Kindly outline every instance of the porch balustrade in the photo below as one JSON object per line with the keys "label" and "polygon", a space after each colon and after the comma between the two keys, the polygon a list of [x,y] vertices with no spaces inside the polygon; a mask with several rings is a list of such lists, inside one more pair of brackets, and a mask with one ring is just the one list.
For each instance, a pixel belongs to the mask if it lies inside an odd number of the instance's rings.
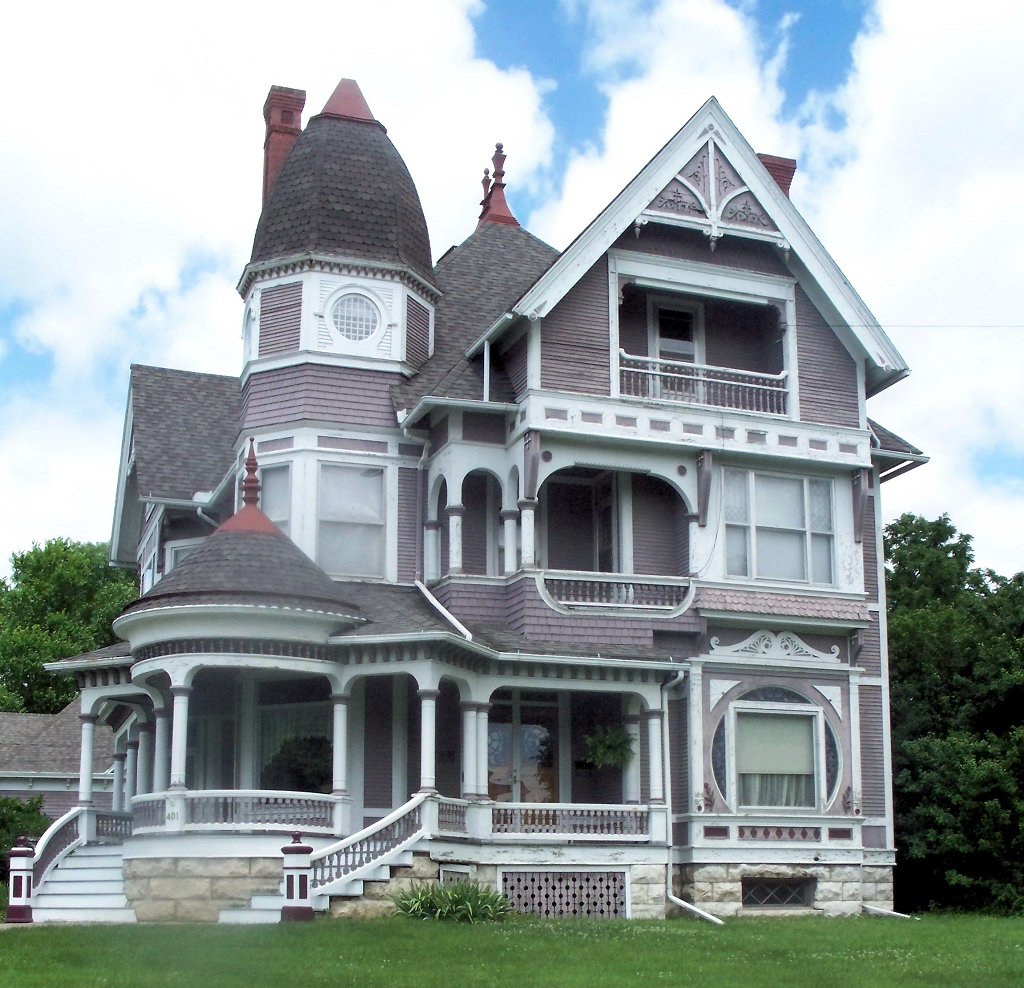
{"label": "porch balustrade", "polygon": [[686,577],[637,576],[548,570],[543,577],[544,588],[553,600],[565,606],[575,608],[616,608],[662,610],[671,610],[686,606],[692,594],[693,581]]}
{"label": "porch balustrade", "polygon": [[647,841],[651,840],[649,811],[646,807],[626,806],[601,806],[570,804],[499,804],[491,806],[491,833],[498,839],[515,840],[559,837],[602,841]]}
{"label": "porch balustrade", "polygon": [[187,790],[135,797],[132,802],[136,833],[155,831],[212,831],[281,832],[298,828],[310,834],[336,834],[335,807],[340,797],[307,793],[233,790]]}
{"label": "porch balustrade", "polygon": [[692,363],[631,355],[619,350],[620,395],[625,396],[711,406],[778,415],[787,415],[787,374],[765,374]]}

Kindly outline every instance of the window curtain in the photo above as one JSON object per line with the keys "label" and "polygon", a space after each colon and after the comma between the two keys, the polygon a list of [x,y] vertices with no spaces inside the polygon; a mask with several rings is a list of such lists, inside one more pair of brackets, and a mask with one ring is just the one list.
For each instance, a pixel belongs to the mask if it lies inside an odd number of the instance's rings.
{"label": "window curtain", "polygon": [[812,807],[816,804],[814,770],[813,718],[801,715],[738,713],[736,717],[736,754],[740,804],[748,806]]}
{"label": "window curtain", "polygon": [[334,575],[365,576],[385,576],[384,478],[383,469],[338,466],[325,464],[320,469],[320,511],[318,561],[327,572]]}

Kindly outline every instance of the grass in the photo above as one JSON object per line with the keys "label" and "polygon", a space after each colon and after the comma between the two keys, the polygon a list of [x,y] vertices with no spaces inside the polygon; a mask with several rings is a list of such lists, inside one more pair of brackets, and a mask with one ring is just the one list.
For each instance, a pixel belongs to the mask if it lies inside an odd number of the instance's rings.
{"label": "grass", "polygon": [[525,988],[711,984],[719,988],[797,988],[921,986],[1020,987],[1024,982],[1024,920],[969,916],[926,916],[919,922],[869,917],[849,919],[741,919],[716,928],[690,919],[633,922],[513,920],[502,924],[470,926],[398,918],[357,922],[333,921],[265,927],[168,926],[13,926],[0,931],[0,982],[6,988],[132,988],[146,986],[197,988],[316,988],[330,986],[437,988]]}

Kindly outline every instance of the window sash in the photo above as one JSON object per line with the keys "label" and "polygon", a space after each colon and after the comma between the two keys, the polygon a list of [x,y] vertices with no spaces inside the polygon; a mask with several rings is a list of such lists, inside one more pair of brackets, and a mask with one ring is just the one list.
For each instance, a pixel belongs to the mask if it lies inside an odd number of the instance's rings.
{"label": "window sash", "polygon": [[386,568],[386,544],[384,478],[384,468],[355,466],[321,463],[317,560],[320,566],[331,575],[384,577]]}
{"label": "window sash", "polygon": [[264,514],[285,534],[290,534],[291,492],[290,465],[269,466],[261,468],[261,483],[260,506]]}
{"label": "window sash", "polygon": [[817,717],[814,713],[736,711],[734,723],[734,748],[739,806],[809,808],[817,806]]}

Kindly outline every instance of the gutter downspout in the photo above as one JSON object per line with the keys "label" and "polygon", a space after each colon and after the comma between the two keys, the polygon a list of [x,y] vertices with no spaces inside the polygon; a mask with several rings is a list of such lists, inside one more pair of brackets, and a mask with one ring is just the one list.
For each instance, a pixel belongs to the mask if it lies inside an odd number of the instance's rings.
{"label": "gutter downspout", "polygon": [[417,580],[415,584],[428,601],[446,620],[452,624],[467,641],[473,641],[473,637],[471,633],[429,590],[421,581]]}
{"label": "gutter downspout", "polygon": [[920,918],[880,907],[862,903],[862,910],[868,914],[896,918],[913,919],[919,921]]}
{"label": "gutter downspout", "polygon": [[[691,903],[676,896],[673,891],[671,851],[673,847],[671,833],[672,822],[671,783],[670,777],[664,786],[669,833],[666,872],[666,898],[671,903],[714,925],[724,925],[723,920]],[[686,676],[686,670],[680,670],[672,679],[662,685],[662,719],[663,764],[667,775],[671,777],[669,753],[668,692],[682,683]]]}
{"label": "gutter downspout", "polygon": [[216,521],[204,512],[202,506],[197,506],[196,511],[199,518],[212,526],[215,530],[220,526],[220,522]]}

